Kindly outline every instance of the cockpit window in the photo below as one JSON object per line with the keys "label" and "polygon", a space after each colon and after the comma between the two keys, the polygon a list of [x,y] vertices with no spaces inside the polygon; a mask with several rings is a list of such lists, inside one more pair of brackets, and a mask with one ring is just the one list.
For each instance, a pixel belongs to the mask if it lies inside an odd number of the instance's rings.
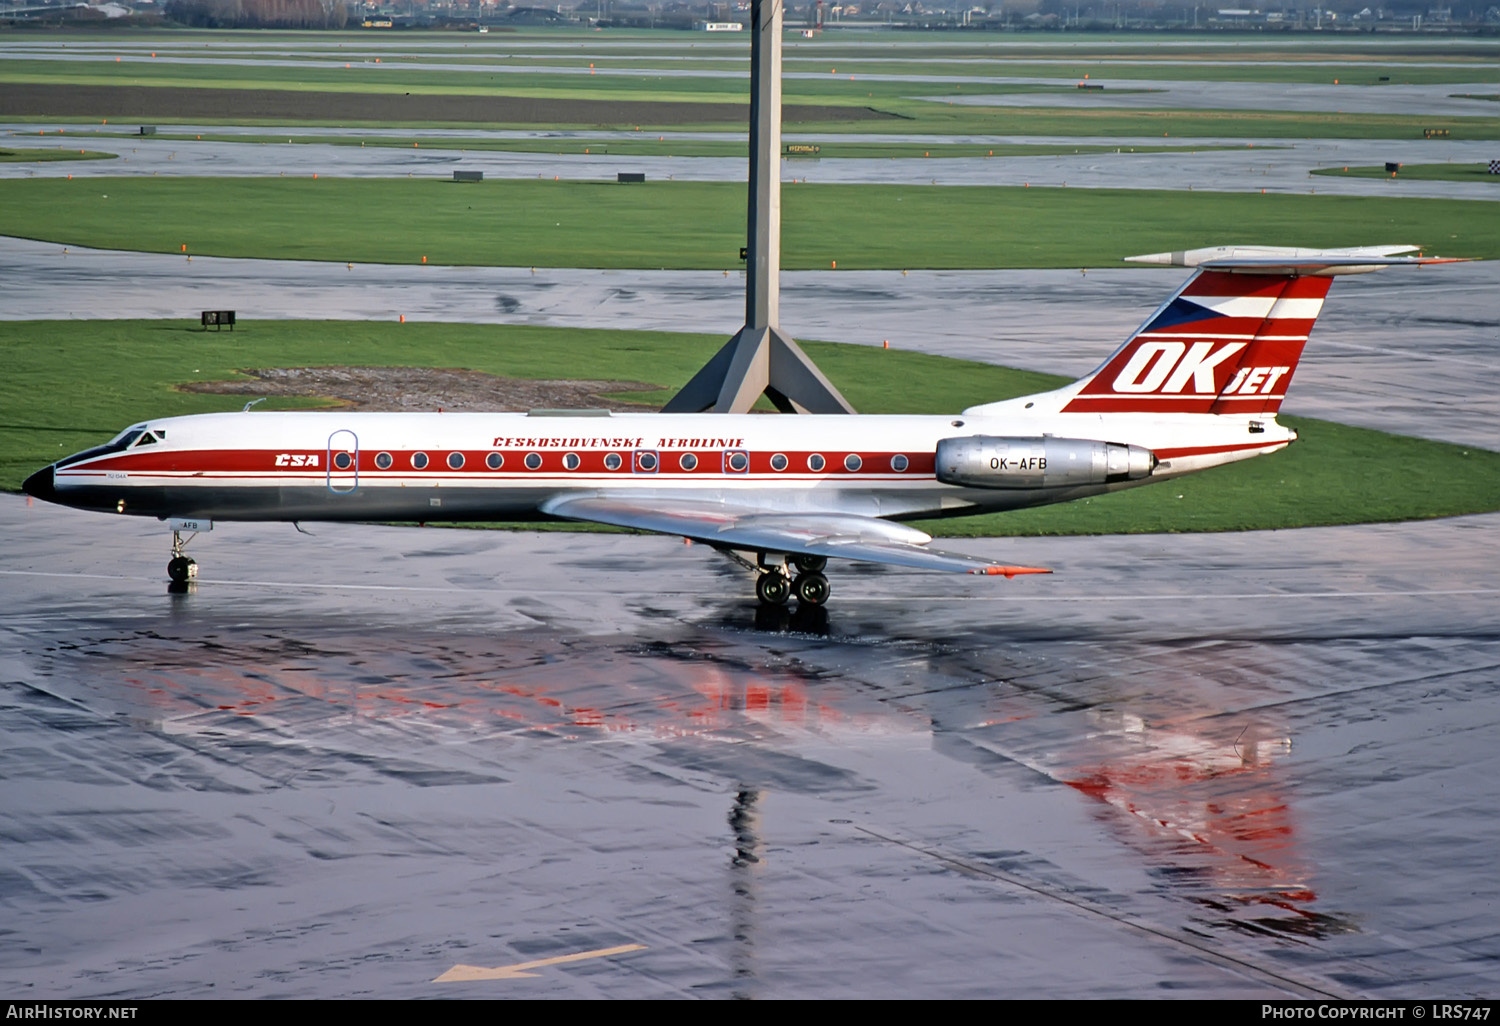
{"label": "cockpit window", "polygon": [[134,444],[135,447],[141,447],[155,444],[161,440],[155,432],[147,431],[141,434]]}
{"label": "cockpit window", "polygon": [[[144,425],[138,424],[124,430],[104,445],[94,447],[72,455],[58,461],[54,466],[61,467],[71,465],[104,455],[121,452],[138,443],[147,433]],[[150,441],[154,442],[160,439],[153,436]]]}
{"label": "cockpit window", "polygon": [[135,442],[145,429],[145,425],[137,424],[125,429],[103,446],[98,448],[121,449],[126,448]]}

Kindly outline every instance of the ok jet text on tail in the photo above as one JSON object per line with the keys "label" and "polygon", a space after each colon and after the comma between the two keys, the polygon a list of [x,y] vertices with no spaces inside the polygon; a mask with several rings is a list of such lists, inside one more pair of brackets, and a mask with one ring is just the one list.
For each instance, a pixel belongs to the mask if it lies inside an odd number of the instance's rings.
{"label": "ok jet text on tail", "polygon": [[174,531],[169,576],[178,583],[196,575],[196,564],[182,552],[184,532],[209,528],[212,521],[428,521],[571,519],[679,535],[709,544],[758,572],[756,594],[766,604],[822,605],[830,594],[824,566],[830,557],[1005,577],[1046,572],[933,549],[928,535],[898,521],[1042,506],[1142,485],[1280,450],[1296,437],[1275,418],[1334,275],[1442,260],[1401,255],[1413,246],[1318,251],[1263,247],[1227,247],[1129,258],[1137,262],[1193,267],[1192,276],[1101,367],[1079,380],[1050,392],[976,406],[949,416],[622,414],[593,411],[510,413],[249,412],[175,417],[132,425],[106,444],[60,460],[27,478],[24,489],[38,498],[75,507],[166,519]]}

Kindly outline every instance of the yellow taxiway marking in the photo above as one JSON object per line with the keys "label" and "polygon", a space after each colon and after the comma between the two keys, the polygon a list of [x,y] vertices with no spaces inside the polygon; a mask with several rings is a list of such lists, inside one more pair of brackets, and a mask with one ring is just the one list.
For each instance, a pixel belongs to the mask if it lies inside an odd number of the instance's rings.
{"label": "yellow taxiway marking", "polygon": [[525,970],[548,966],[606,957],[644,949],[647,945],[630,944],[620,946],[565,955],[502,967],[490,968],[458,964],[437,978],[432,982],[454,982],[524,978],[539,975]]}

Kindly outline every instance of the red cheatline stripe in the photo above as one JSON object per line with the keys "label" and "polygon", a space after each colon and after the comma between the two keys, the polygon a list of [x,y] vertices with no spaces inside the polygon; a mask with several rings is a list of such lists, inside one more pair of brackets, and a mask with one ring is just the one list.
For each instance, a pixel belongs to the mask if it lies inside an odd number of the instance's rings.
{"label": "red cheatline stripe", "polygon": [[[362,472],[358,475],[360,482],[387,485],[406,482],[451,484],[477,488],[524,485],[565,487],[596,484],[601,479],[596,475],[550,471],[464,475],[458,473]],[[232,481],[261,483],[267,487],[296,483],[321,487],[328,479],[327,474],[238,472],[112,472],[125,477],[111,477],[101,474],[62,471],[57,474],[57,482],[71,485],[142,484],[149,481],[169,481],[183,483]],[[834,480],[870,483],[931,482],[935,474],[882,472],[842,473],[833,478],[828,473],[788,472],[774,474],[766,473],[715,475],[714,487],[732,486],[735,481],[754,481],[759,486],[771,481],[813,482]],[[645,486],[652,480],[690,481],[703,475],[664,472],[659,474],[615,474],[606,479],[611,486]],[[351,473],[333,475],[335,485],[353,484],[355,475]]]}
{"label": "red cheatline stripe", "polygon": [[1288,443],[1279,441],[1247,443],[1229,445],[1170,448],[1154,450],[1158,458],[1164,460],[1192,456],[1213,455],[1234,452],[1257,450],[1286,444]]}
{"label": "red cheatline stripe", "polygon": [[[935,461],[934,453],[855,452],[860,458],[860,469],[851,471],[843,465],[848,449],[830,449],[817,452],[826,461],[822,471],[810,471],[808,461],[815,451],[782,450],[788,461],[785,471],[774,471],[770,461],[776,450],[748,451],[749,461],[748,471],[727,470],[723,450],[566,450],[562,449],[510,450],[479,449],[379,450],[371,448],[358,453],[358,474],[397,473],[412,477],[516,477],[551,474],[632,476],[633,452],[648,451],[658,454],[658,469],[653,476],[734,478],[749,474],[782,476],[799,473],[845,477],[896,474],[907,476],[933,473]],[[160,474],[244,473],[271,476],[326,476],[327,450],[230,450],[132,452],[107,456],[57,471],[60,475],[109,471]],[[484,459],[494,451],[505,457],[501,470],[490,470]],[[693,470],[682,470],[679,458],[690,451],[699,459]],[[394,457],[389,471],[377,469],[375,459],[383,451]],[[421,451],[428,457],[428,466],[420,471],[411,467],[411,457]],[[454,470],[445,463],[453,451],[464,455],[464,466]],[[897,455],[907,456],[908,470],[893,471],[890,460]],[[621,457],[621,467],[609,470],[603,461],[610,451]],[[542,459],[535,471],[525,466],[525,457],[533,452]],[[567,470],[563,458],[571,453],[579,457],[579,467]],[[276,466],[277,457],[296,457],[298,465]],[[353,474],[356,468],[334,469],[335,476]],[[316,457],[317,464],[304,462]]]}

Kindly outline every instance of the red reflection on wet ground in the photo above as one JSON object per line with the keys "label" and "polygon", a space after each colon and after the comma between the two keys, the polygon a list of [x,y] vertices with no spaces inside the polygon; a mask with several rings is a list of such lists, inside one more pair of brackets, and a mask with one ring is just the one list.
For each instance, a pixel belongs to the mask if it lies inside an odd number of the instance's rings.
{"label": "red reflection on wet ground", "polygon": [[706,660],[662,658],[658,652],[625,658],[614,645],[606,645],[608,658],[594,658],[594,649],[575,640],[563,644],[549,639],[397,638],[376,636],[327,638],[294,652],[203,645],[195,640],[154,637],[94,649],[87,657],[125,663],[123,681],[143,715],[179,722],[217,714],[270,717],[279,724],[346,723],[352,718],[387,722],[419,716],[429,725],[491,734],[499,721],[509,730],[541,731],[572,739],[639,731],[650,735],[682,737],[765,726],[855,726],[876,716],[846,716],[828,702],[810,700],[805,677],[792,668],[761,669]]}
{"label": "red reflection on wet ground", "polygon": [[1296,819],[1283,793],[1287,782],[1277,763],[1290,752],[1290,741],[1263,725],[1213,725],[1213,735],[1188,728],[1150,726],[1135,716],[1114,714],[1089,740],[1096,748],[1109,751],[1108,759],[1058,774],[1076,790],[1131,816],[1137,829],[1116,829],[1126,843],[1142,851],[1165,885],[1214,913],[1213,924],[1254,932],[1307,937],[1348,930],[1339,920],[1312,910],[1318,896],[1307,881],[1310,871],[1297,851]]}

